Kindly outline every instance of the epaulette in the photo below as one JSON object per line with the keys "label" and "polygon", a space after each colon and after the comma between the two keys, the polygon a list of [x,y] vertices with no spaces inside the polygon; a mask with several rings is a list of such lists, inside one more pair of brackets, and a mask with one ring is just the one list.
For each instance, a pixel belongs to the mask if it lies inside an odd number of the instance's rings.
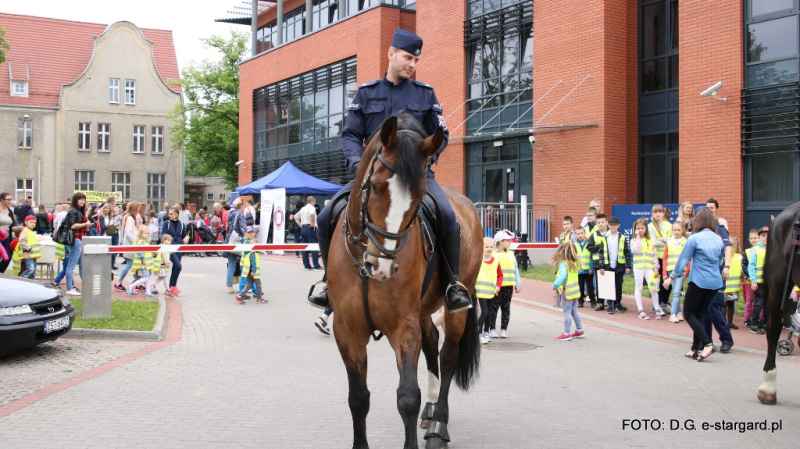
{"label": "epaulette", "polygon": [[379,80],[375,80],[370,82],[361,85],[361,86],[358,87],[361,88],[373,86],[379,83],[381,81]]}
{"label": "epaulette", "polygon": [[433,89],[433,86],[430,85],[420,81],[414,80],[412,79],[411,81],[415,84],[419,86],[426,87],[426,88]]}

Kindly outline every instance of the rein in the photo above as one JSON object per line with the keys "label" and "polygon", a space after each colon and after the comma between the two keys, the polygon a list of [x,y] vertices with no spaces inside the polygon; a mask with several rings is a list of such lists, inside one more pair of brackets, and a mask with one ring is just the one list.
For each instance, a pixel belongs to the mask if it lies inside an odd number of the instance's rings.
{"label": "rein", "polygon": [[[422,203],[421,199],[417,204],[416,211],[406,227],[402,231],[395,233],[390,232],[369,221],[368,208],[368,203],[370,196],[369,180],[374,172],[376,162],[380,162],[393,173],[397,173],[395,167],[384,158],[382,154],[383,146],[381,145],[372,157],[369,170],[363,179],[357,197],[361,199],[361,204],[359,212],[359,223],[360,227],[358,236],[352,231],[349,220],[350,201],[346,207],[342,230],[346,239],[345,247],[348,255],[355,266],[362,281],[362,294],[368,328],[373,339],[377,341],[384,336],[383,332],[376,333],[370,314],[368,300],[368,285],[369,275],[364,263],[364,255],[391,260],[393,264],[397,262],[397,255],[405,245],[409,233],[417,218]],[[378,235],[387,240],[394,240],[398,242],[395,249],[389,249],[378,240]],[[368,250],[370,241],[378,248],[379,254]],[[359,252],[361,257],[356,257],[351,250],[351,245]],[[397,134],[408,133],[417,134],[409,130],[398,130]],[[430,163],[427,163],[423,175],[428,171]]]}

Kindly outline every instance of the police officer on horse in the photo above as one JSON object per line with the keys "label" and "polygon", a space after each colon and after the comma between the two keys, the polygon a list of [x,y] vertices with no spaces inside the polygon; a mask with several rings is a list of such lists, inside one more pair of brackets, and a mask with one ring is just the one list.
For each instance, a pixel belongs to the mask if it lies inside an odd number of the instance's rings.
{"label": "police officer on horse", "polygon": [[[411,79],[416,70],[423,43],[420,37],[406,30],[396,29],[388,52],[389,66],[385,76],[381,79],[361,85],[348,109],[347,117],[342,134],[342,144],[347,166],[352,174],[356,175],[364,147],[373,132],[379,128],[386,118],[404,112],[415,117],[429,134],[433,134],[440,126],[444,132],[444,141],[429,163],[435,163],[447,144],[449,135],[442,113],[442,109],[431,86],[421,82]],[[471,308],[471,301],[458,281],[460,250],[460,230],[450,203],[439,185],[435,181],[433,171],[427,170],[427,192],[433,196],[438,204],[444,219],[445,235],[440,243],[445,261],[441,271],[447,276],[445,302],[450,314]],[[321,255],[326,270],[334,217],[330,209],[343,198],[349,196],[355,181],[351,181],[336,194],[331,202],[319,214],[317,231]],[[320,308],[328,308],[327,290],[323,289],[320,293],[308,296],[309,303]]]}

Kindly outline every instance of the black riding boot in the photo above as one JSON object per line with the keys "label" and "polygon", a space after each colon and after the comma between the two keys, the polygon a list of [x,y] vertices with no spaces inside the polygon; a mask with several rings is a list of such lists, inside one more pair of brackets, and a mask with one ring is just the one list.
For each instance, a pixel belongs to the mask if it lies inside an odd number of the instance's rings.
{"label": "black riding boot", "polygon": [[458,280],[459,273],[460,251],[460,228],[452,234],[446,234],[441,242],[442,252],[446,263],[443,271],[448,277],[446,278],[447,286],[445,294],[445,303],[450,314],[455,313],[472,308],[472,302],[466,289]]}
{"label": "black riding boot", "polygon": [[[327,285],[317,294],[312,294],[314,286],[313,285],[309,293],[308,302],[311,305],[321,309],[325,309],[329,307],[329,302],[327,292]],[[323,267],[326,271],[328,265],[327,260],[330,243],[330,239],[319,236],[317,236],[320,249],[320,255],[323,263]],[[323,277],[323,281],[326,281],[327,272]]]}

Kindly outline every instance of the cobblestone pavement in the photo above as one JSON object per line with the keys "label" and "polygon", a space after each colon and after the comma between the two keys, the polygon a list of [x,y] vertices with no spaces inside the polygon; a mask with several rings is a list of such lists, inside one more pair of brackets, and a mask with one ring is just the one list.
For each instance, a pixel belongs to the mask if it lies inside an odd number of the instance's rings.
{"label": "cobblestone pavement", "polygon": [[[261,266],[269,305],[238,305],[225,291],[223,258],[185,258],[180,284],[183,325],[180,340],[0,418],[0,440],[6,448],[77,447],[83,448],[176,447],[345,448],[352,444],[345,372],[333,340],[317,331],[311,323],[319,312],[305,304],[304,295],[320,273],[304,272],[297,258],[266,257]],[[764,358],[745,354],[716,354],[702,364],[682,357],[686,346],[586,320],[587,338],[566,342],[552,341],[564,325],[559,312],[513,303],[508,341],[494,341],[484,348],[480,379],[468,394],[454,389],[451,395],[450,448],[609,447],[794,447],[800,439],[796,416],[800,410],[800,389],[796,387],[800,365],[793,361],[779,360],[778,406],[762,406],[756,398]],[[394,356],[386,340],[369,344],[369,385],[372,395],[367,429],[372,448],[394,448],[402,446],[403,425],[396,409],[397,374]],[[782,430],[749,432],[702,430],[702,423],[723,421],[782,422]],[[661,430],[634,430],[622,426],[625,419],[657,419]],[[668,430],[672,419],[682,424],[681,430]],[[427,377],[421,366],[420,379],[423,393]],[[689,419],[694,421],[694,431],[683,427]]]}

